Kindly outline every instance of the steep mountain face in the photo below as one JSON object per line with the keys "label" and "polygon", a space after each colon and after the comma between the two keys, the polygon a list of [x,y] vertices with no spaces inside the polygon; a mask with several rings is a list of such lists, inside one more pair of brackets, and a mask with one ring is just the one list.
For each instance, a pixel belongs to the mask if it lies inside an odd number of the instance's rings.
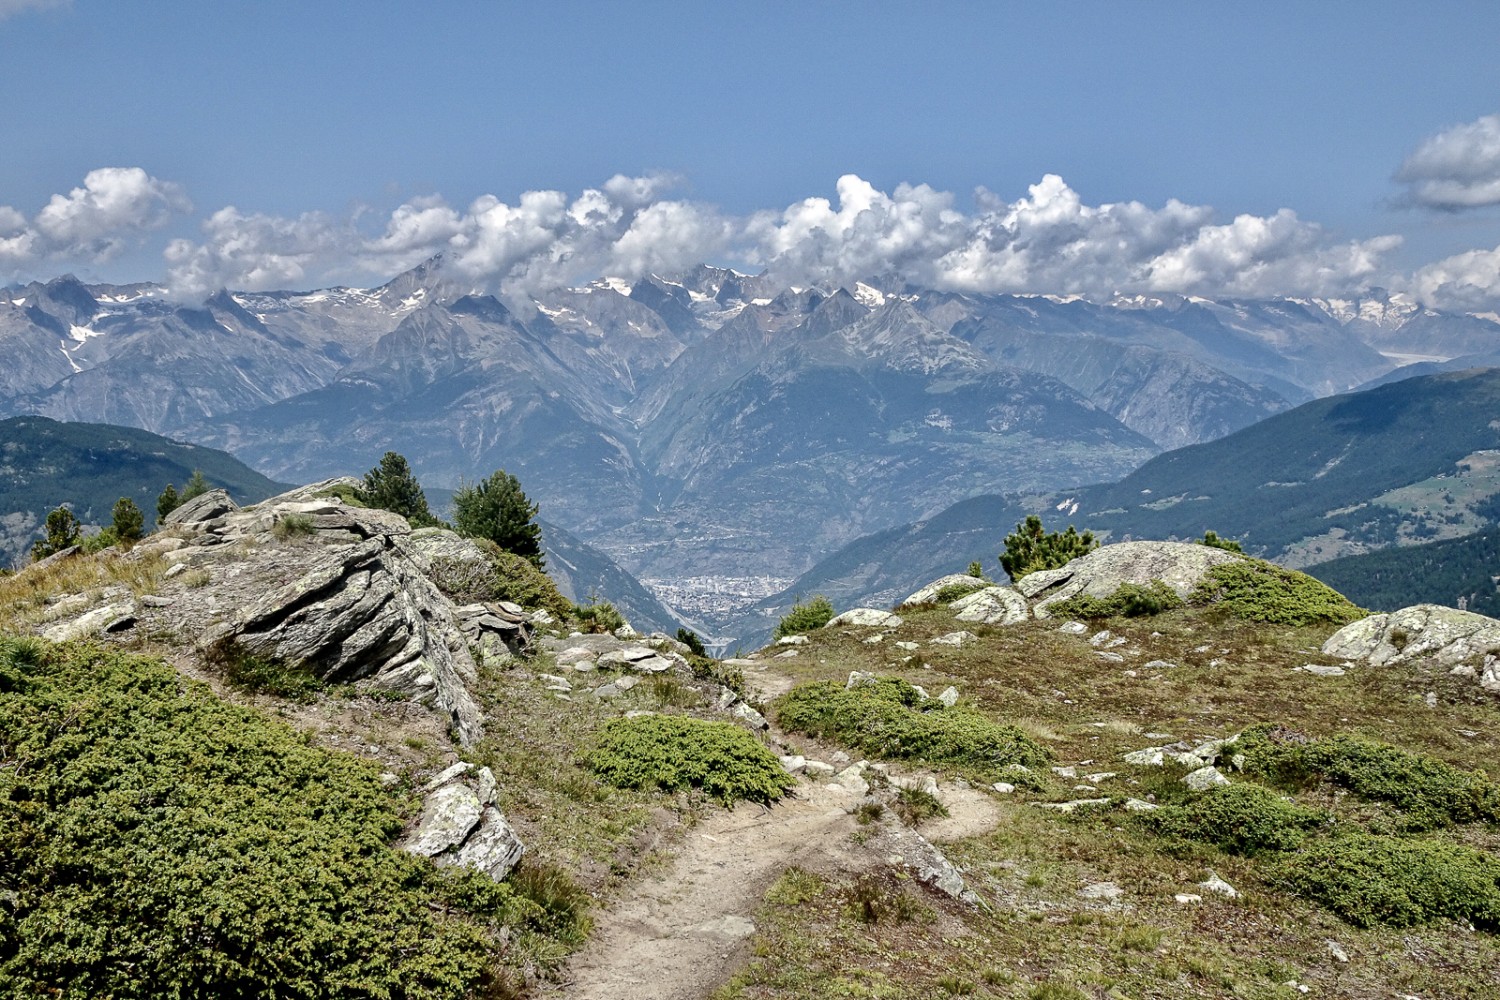
{"label": "steep mountain face", "polygon": [[758,638],[797,597],[821,592],[840,604],[885,604],[912,590],[916,582],[960,570],[977,558],[994,574],[1005,536],[1025,514],[1038,513],[1052,530],[1070,523],[1108,539],[1198,539],[1207,529],[1241,541],[1248,552],[1297,568],[1345,556],[1438,539],[1464,537],[1500,520],[1500,369],[1480,369],[1408,379],[1372,390],[1314,401],[1221,439],[1161,454],[1118,482],[1041,496],[995,495],[967,499],[930,518],[859,539],[824,560],[782,592],[763,599],[735,627]]}
{"label": "steep mountain face", "polygon": [[217,294],[199,308],[176,306],[155,286],[85,286],[70,277],[0,293],[0,345],[10,363],[0,375],[0,414],[41,413],[64,419],[111,420],[233,449],[268,474],[293,480],[362,472],[389,449],[403,452],[430,485],[453,485],[500,468],[516,473],[552,520],[605,549],[625,569],[659,580],[737,576],[763,590],[765,579],[790,579],[858,535],[927,516],[964,497],[991,491],[1041,492],[1118,477],[1159,449],[1211,440],[1293,405],[1379,377],[1416,341],[1448,348],[1475,344],[1500,330],[1489,318],[1428,313],[1398,299],[1219,301],[1171,296],[1122,296],[1105,303],[1055,296],[954,294],[875,277],[846,288],[792,286],[711,266],[626,282],[614,277],[505,304],[477,292],[437,258],[377,288]]}

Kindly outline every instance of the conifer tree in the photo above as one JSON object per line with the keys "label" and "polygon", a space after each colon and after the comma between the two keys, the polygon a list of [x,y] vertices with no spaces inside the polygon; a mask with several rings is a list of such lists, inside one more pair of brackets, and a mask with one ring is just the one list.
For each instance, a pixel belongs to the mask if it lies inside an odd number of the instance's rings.
{"label": "conifer tree", "polygon": [[399,453],[387,451],[377,466],[366,472],[360,498],[367,506],[391,511],[402,515],[415,527],[437,526],[440,522],[430,512],[424,491],[412,472],[406,458]]}
{"label": "conifer tree", "polygon": [[32,549],[33,560],[40,560],[80,543],[82,531],[82,525],[67,506],[60,506],[48,514],[45,523],[46,537],[35,542]]}
{"label": "conifer tree", "polygon": [[202,470],[195,469],[181,495],[181,499],[184,503],[208,492],[211,488],[204,476]]}
{"label": "conifer tree", "polygon": [[1005,540],[1005,551],[1000,554],[999,561],[1013,582],[1032,572],[1058,567],[1097,548],[1098,543],[1090,530],[1080,535],[1071,524],[1064,532],[1046,532],[1039,516],[1029,514]]}
{"label": "conifer tree", "polygon": [[541,544],[541,530],[534,520],[539,508],[527,498],[516,477],[498,469],[487,479],[475,484],[462,486],[454,495],[454,528],[460,535],[489,539],[504,550],[525,557],[539,569],[545,568]]}
{"label": "conifer tree", "polygon": [[138,506],[129,497],[121,497],[113,507],[112,515],[113,519],[112,528],[115,536],[119,541],[132,542],[141,539],[144,527],[144,515]]}
{"label": "conifer tree", "polygon": [[169,483],[159,496],[156,505],[158,526],[162,523],[170,513],[182,504],[183,500],[178,494],[174,485]]}

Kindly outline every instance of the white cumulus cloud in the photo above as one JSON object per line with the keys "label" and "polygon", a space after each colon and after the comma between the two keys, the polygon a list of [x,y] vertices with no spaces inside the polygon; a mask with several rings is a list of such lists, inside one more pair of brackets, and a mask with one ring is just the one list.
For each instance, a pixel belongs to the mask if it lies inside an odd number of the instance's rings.
{"label": "white cumulus cloud", "polygon": [[29,220],[16,207],[0,205],[0,267],[13,274],[48,261],[106,261],[116,256],[145,233],[165,225],[174,214],[191,212],[192,206],[179,184],[153,177],[140,167],[107,167],[89,171],[82,185],[65,194],[56,194]]}
{"label": "white cumulus cloud", "polygon": [[1402,164],[1396,174],[1396,180],[1407,186],[1409,201],[1426,207],[1453,211],[1500,204],[1500,114],[1491,114],[1468,123],[1454,126],[1429,137]]}
{"label": "white cumulus cloud", "polygon": [[1500,308],[1500,246],[1492,250],[1472,250],[1429,264],[1417,270],[1412,281],[1413,291],[1424,304],[1438,308],[1471,311]]}
{"label": "white cumulus cloud", "polygon": [[806,199],[781,212],[756,215],[745,227],[751,259],[790,279],[846,284],[857,278],[891,273],[919,285],[974,292],[1045,292],[1107,296],[1117,291],[1158,291],[1219,295],[1327,294],[1356,288],[1377,273],[1382,256],[1401,242],[1396,236],[1344,243],[1285,209],[1269,217],[1243,215],[1226,224],[1214,225],[1212,208],[1170,200],[1159,209],[1135,201],[1090,205],[1059,176],[1047,175],[1013,203],[981,188],[977,196],[978,211],[970,215],[955,210],[953,196],[924,186],[901,185],[889,195],[851,174],[838,180],[838,206],[823,198]]}
{"label": "white cumulus cloud", "polygon": [[294,287],[323,272],[329,264],[344,257],[353,239],[349,226],[321,213],[306,213],[294,219],[256,213],[244,214],[232,205],[218,210],[202,225],[206,240],[197,244],[185,239],[172,240],[164,253],[169,266],[167,283],[175,298],[198,301],[223,287],[252,290]]}

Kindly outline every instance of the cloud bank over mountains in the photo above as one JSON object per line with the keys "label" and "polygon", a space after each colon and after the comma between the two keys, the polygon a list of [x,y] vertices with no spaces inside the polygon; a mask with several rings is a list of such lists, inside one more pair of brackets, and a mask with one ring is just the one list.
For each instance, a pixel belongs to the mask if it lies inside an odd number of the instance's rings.
{"label": "cloud bank over mountains", "polygon": [[[885,192],[853,173],[838,178],[833,198],[810,197],[781,209],[731,216],[706,203],[673,197],[681,179],[666,174],[612,178],[575,196],[556,190],[529,191],[510,202],[489,194],[458,207],[436,195],[410,200],[386,214],[365,209],[342,217],[316,211],[288,218],[223,207],[205,218],[197,238],[173,238],[164,246],[165,282],[182,299],[202,298],[221,287],[261,290],[384,277],[444,251],[456,273],[482,288],[520,297],[606,274],[632,279],[716,260],[765,269],[791,283],[849,283],[859,278],[891,275],[926,287],[975,292],[1035,292],[1104,297],[1120,292],[1170,292],[1208,296],[1347,295],[1373,285],[1409,290],[1431,305],[1470,310],[1500,305],[1500,248],[1473,250],[1401,275],[1384,263],[1401,236],[1342,240],[1286,207],[1270,215],[1218,219],[1211,207],[1170,200],[1158,208],[1135,201],[1090,205],[1058,175],[1048,174],[1013,201],[981,187],[965,210],[952,193],[916,183]],[[0,279],[76,261],[102,263],[193,208],[181,186],[132,167],[95,169],[71,193],[58,195],[32,216],[0,204]],[[1411,206],[1452,212],[1500,205],[1500,114],[1441,131],[1420,144],[1394,174]]]}

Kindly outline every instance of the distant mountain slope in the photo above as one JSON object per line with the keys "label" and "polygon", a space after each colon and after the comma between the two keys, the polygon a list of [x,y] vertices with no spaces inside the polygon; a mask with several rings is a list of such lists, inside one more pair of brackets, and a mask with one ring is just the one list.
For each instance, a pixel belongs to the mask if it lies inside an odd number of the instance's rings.
{"label": "distant mountain slope", "polygon": [[1500,325],[1487,316],[1441,313],[1384,292],[1349,300],[1228,300],[1122,293],[1102,302],[1056,295],[978,295],[911,286],[889,277],[803,287],[704,264],[674,275],[610,277],[501,302],[437,256],[375,288],[217,293],[189,308],[154,285],[87,285],[70,276],[0,291],[0,416],[27,414],[136,426],[230,450],[270,477],[296,481],[367,470],[387,449],[405,453],[424,482],[452,487],[501,467],[519,476],[554,522],[608,553],[617,564],[674,592],[686,580],[792,578],[852,539],[924,517],[969,497],[995,492],[1044,492],[1115,478],[1163,448],[1213,440],[1287,407],[1370,381],[1411,358],[1469,354],[1500,339]]}
{"label": "distant mountain slope", "polygon": [[223,487],[241,504],[256,502],[288,488],[261,475],[225,452],[172,440],[138,429],[100,424],[64,423],[43,417],[29,416],[0,420],[0,565],[10,565],[25,557],[48,511],[66,502],[85,525],[109,524],[114,504],[122,496],[129,496],[145,513],[147,526],[155,524],[157,497],[168,482],[181,488],[197,468],[212,485]]}
{"label": "distant mountain slope", "polygon": [[1456,608],[1461,601],[1466,609],[1492,617],[1500,617],[1500,587],[1496,587],[1500,571],[1500,529],[1491,529],[1463,537],[1413,546],[1391,548],[1363,555],[1341,558],[1306,568],[1306,572],[1332,586],[1362,606],[1379,611],[1391,611],[1419,603],[1433,603]]}
{"label": "distant mountain slope", "polygon": [[1476,532],[1500,520],[1500,369],[1481,369],[1413,378],[1367,391],[1314,401],[1218,440],[1159,455],[1120,481],[1061,493],[975,497],[925,520],[858,539],[817,564],[784,591],[757,604],[737,626],[746,634],[756,634],[797,597],[823,592],[838,603],[887,603],[939,574],[961,571],[976,558],[993,574],[1001,573],[995,559],[1005,536],[1026,513],[1039,513],[1051,529],[1071,523],[1110,539],[1193,539],[1209,530],[1242,541],[1248,552],[1301,568],[1339,556]]}

